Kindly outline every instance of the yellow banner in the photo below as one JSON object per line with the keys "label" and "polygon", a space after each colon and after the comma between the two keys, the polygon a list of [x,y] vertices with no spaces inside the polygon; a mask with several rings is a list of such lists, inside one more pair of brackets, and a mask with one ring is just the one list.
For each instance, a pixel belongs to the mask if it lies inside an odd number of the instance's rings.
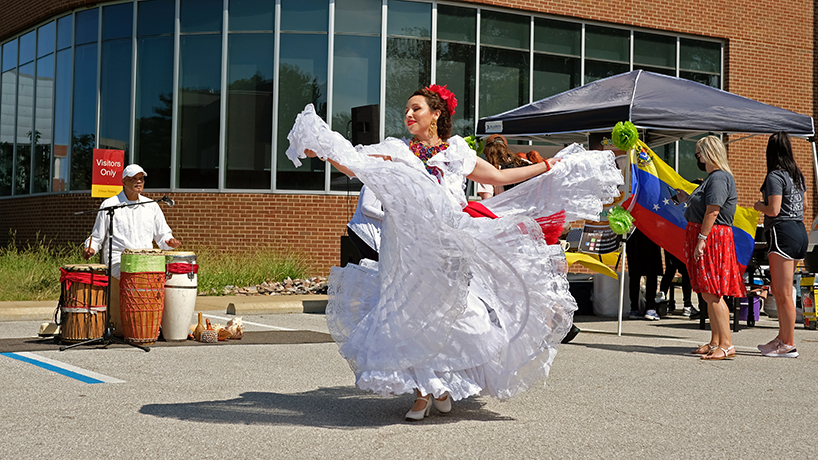
{"label": "yellow banner", "polygon": [[97,198],[106,198],[114,196],[121,192],[123,188],[122,186],[92,184],[91,192],[91,196]]}

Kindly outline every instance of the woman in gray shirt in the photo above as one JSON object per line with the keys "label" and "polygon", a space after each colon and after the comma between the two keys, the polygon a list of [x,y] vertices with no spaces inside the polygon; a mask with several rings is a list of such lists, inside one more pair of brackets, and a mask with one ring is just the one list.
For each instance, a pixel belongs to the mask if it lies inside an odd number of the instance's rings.
{"label": "woman in gray shirt", "polygon": [[754,203],[754,209],[764,214],[764,224],[769,246],[769,262],[771,281],[771,291],[776,300],[778,312],[779,331],[778,336],[768,343],[757,346],[764,356],[775,357],[797,357],[798,353],[794,344],[794,330],[796,318],[796,310],[792,296],[793,278],[797,262],[805,257],[808,246],[808,236],[803,222],[805,186],[804,176],[795,163],[789,137],[785,132],[778,132],[769,137],[766,152],[767,175],[761,189],[763,199]]}
{"label": "woman in gray shirt", "polygon": [[696,145],[696,157],[705,163],[708,175],[702,183],[689,197],[679,190],[679,199],[687,202],[685,217],[687,222],[684,252],[692,289],[701,294],[706,303],[711,324],[711,341],[692,352],[708,360],[721,360],[735,357],[736,353],[732,343],[729,320],[729,311],[723,296],[743,297],[745,292],[741,270],[737,262],[732,229],[733,219],[736,210],[737,194],[735,182],[727,161],[726,148],[718,137],[708,136],[699,140]]}

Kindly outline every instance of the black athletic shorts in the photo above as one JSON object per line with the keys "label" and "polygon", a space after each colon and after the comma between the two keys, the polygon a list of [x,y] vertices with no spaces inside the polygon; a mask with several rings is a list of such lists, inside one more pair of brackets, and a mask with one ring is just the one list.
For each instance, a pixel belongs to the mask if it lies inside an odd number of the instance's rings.
{"label": "black athletic shorts", "polygon": [[788,220],[774,222],[773,226],[766,230],[767,239],[769,246],[769,254],[775,253],[789,260],[801,260],[806,256],[808,248],[809,240],[806,230],[802,221]]}

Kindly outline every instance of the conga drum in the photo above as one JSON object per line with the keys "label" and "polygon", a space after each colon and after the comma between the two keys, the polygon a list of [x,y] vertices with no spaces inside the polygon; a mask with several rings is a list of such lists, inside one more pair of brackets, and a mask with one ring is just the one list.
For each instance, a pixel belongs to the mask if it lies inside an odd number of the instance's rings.
{"label": "conga drum", "polygon": [[102,337],[106,327],[106,317],[107,301],[106,292],[108,283],[107,266],[100,264],[74,264],[61,267],[60,271],[61,293],[58,305],[60,319],[54,322],[60,325],[60,341],[65,342],[81,342]]}
{"label": "conga drum", "polygon": [[158,338],[164,305],[165,260],[163,252],[157,249],[125,249],[122,254],[120,268],[121,273],[120,284],[120,307],[124,339],[129,342],[146,345],[153,344]]}
{"label": "conga drum", "polygon": [[198,284],[197,279],[198,268],[196,254],[193,252],[165,251],[166,272],[164,313],[161,324],[162,337],[167,341],[182,341],[187,339],[195,308]]}

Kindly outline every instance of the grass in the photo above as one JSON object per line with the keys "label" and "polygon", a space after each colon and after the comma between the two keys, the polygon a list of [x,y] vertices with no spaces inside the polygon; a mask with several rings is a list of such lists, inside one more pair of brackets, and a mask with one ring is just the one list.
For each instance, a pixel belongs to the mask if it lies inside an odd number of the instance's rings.
{"label": "grass", "polygon": [[[87,262],[81,258],[79,248],[75,245],[53,245],[42,240],[19,248],[13,240],[4,248],[0,247],[0,301],[27,301],[58,300],[61,289],[59,268],[67,264],[98,263],[98,256]],[[309,277],[310,270],[305,258],[301,253],[268,247],[242,251],[224,251],[203,247],[195,249],[199,266],[198,281],[198,290],[213,295],[222,295],[225,286],[232,285],[242,287],[261,283],[266,280],[281,281],[289,277],[293,279]]]}
{"label": "grass", "polygon": [[59,280],[60,276],[59,268],[68,264],[87,263],[81,258],[80,253],[76,246],[53,246],[39,240],[36,244],[18,248],[13,239],[5,248],[0,248],[0,301],[25,301],[58,300],[61,288]]}

